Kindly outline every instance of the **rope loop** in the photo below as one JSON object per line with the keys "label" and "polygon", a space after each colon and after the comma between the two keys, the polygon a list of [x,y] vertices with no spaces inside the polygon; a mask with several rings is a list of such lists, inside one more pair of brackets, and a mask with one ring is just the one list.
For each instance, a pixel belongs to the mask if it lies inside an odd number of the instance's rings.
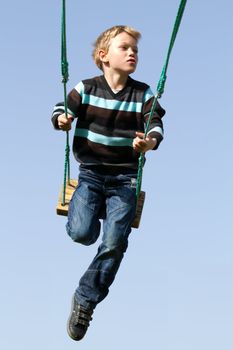
{"label": "rope loop", "polygon": [[157,98],[161,98],[163,94],[165,89],[165,85],[167,77],[166,73],[164,72],[162,72],[161,76],[157,85]]}
{"label": "rope loop", "polygon": [[69,65],[68,61],[62,61],[61,63],[62,79],[62,83],[67,83],[69,79],[69,73],[68,69]]}

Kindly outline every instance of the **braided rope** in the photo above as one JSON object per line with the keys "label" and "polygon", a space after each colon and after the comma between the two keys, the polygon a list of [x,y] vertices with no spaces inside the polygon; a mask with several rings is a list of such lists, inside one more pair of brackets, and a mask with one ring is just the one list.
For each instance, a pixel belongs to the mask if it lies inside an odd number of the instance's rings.
{"label": "braided rope", "polygon": [[[66,118],[68,118],[67,96],[67,89],[66,85],[68,81],[69,77],[68,66],[67,56],[66,37],[66,7],[65,0],[63,0],[62,3],[62,8],[61,29],[61,70],[63,87],[64,95],[64,106]],[[65,156],[64,173],[63,190],[62,203],[63,207],[65,204],[66,184],[68,179],[68,184],[70,181],[70,152],[69,137],[69,133],[70,132],[66,131],[66,139]]]}
{"label": "braided rope", "polygon": [[[183,15],[187,0],[181,0],[176,17],[168,49],[165,61],[160,77],[157,87],[157,92],[154,98],[153,102],[148,119],[146,125],[145,129],[144,138],[145,139],[148,133],[149,128],[157,103],[158,99],[161,98],[165,88],[165,86],[167,75],[167,71],[172,49],[174,45],[175,41],[180,25]],[[142,182],[143,168],[144,163],[145,159],[145,154],[141,153],[139,158],[138,165],[137,184],[136,189],[137,201],[138,199],[140,194]]]}

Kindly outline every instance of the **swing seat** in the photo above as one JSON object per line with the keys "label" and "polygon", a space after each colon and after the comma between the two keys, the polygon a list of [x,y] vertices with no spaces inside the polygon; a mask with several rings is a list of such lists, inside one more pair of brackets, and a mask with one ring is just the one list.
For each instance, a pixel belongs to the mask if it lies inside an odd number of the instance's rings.
{"label": "swing seat", "polygon": [[58,205],[57,203],[56,211],[58,215],[67,216],[68,214],[69,203],[72,197],[74,191],[78,184],[78,183],[77,179],[70,179],[70,181],[66,183],[65,200],[65,204],[63,204],[63,185],[62,187],[59,194]]}
{"label": "swing seat", "polygon": [[[68,214],[69,203],[72,197],[74,191],[78,184],[78,181],[75,179],[70,179],[70,182],[67,181],[66,186],[65,199],[65,203],[63,206],[63,185],[62,187],[59,194],[58,205],[57,203],[56,211],[57,215],[67,216]],[[137,206],[134,220],[131,226],[131,227],[136,228],[138,228],[140,223],[143,208],[145,199],[145,192],[141,191],[137,202]]]}

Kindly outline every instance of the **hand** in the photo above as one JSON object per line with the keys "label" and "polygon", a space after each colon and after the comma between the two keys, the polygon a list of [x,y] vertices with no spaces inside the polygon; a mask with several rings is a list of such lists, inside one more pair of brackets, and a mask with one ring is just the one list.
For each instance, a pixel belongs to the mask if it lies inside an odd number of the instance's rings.
{"label": "hand", "polygon": [[144,133],[140,132],[136,132],[136,136],[133,141],[133,149],[138,152],[143,153],[148,152],[146,151],[151,150],[156,146],[157,140],[154,138],[153,138],[148,134],[144,140]]}
{"label": "hand", "polygon": [[62,114],[58,116],[57,120],[59,129],[60,129],[64,131],[69,131],[71,128],[71,124],[73,120],[73,117],[70,115],[69,114],[66,118],[66,115],[64,114]]}

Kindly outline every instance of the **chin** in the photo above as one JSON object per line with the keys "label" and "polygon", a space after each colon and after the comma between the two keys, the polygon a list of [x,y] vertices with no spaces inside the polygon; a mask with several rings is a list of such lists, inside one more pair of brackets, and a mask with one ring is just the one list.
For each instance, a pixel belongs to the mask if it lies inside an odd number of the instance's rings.
{"label": "chin", "polygon": [[127,71],[128,74],[131,74],[135,72],[136,68],[137,67],[134,67],[128,70]]}

